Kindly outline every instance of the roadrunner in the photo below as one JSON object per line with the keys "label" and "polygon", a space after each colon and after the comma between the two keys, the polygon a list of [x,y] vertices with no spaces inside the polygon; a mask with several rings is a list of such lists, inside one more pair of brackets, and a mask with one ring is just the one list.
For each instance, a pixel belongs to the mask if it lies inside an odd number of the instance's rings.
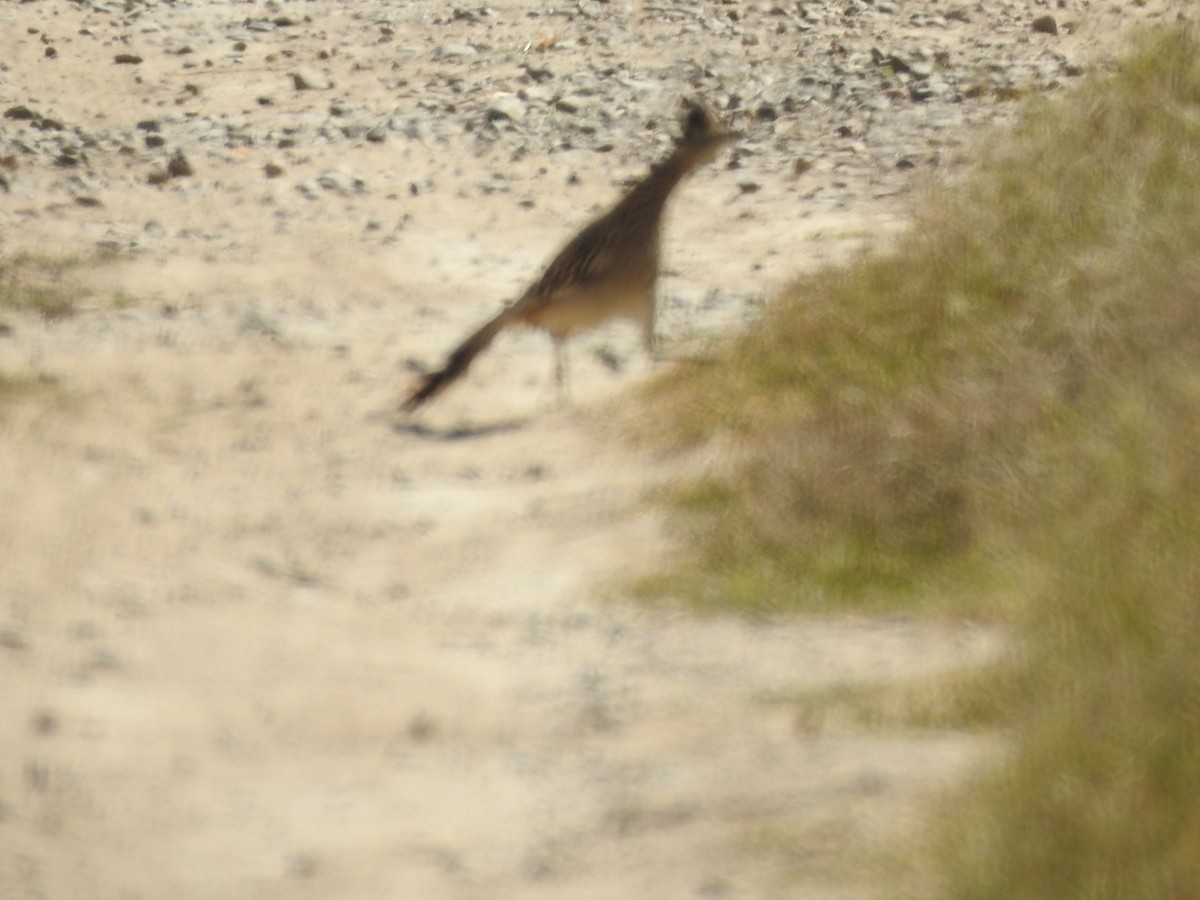
{"label": "roadrunner", "polygon": [[664,207],[674,188],[690,173],[713,160],[724,145],[736,136],[703,104],[686,100],[681,132],[669,156],[640,181],[609,212],[589,224],[559,252],[540,277],[516,300],[463,341],[448,357],[442,369],[423,376],[402,407],[411,413],[464,374],[473,360],[507,326],[518,323],[543,328],[551,335],[555,349],[555,371],[560,401],[565,395],[566,369],[564,342],[576,332],[621,316],[641,325],[648,354],[655,351],[655,287],[660,267],[660,231]]}

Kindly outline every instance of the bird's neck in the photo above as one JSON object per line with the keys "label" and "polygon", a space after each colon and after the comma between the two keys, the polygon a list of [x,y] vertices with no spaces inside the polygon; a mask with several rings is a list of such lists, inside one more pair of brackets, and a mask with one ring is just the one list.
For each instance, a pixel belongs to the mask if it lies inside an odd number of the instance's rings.
{"label": "bird's neck", "polygon": [[630,209],[636,208],[651,214],[654,219],[658,218],[673,190],[692,170],[695,166],[688,155],[677,149],[668,157],[652,167],[651,172],[632,188],[621,202],[620,206]]}

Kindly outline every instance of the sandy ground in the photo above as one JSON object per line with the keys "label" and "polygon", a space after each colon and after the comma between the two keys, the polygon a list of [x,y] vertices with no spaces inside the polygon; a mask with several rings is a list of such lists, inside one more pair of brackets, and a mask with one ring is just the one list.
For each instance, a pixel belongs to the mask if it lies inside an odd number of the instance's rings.
{"label": "sandy ground", "polygon": [[[505,335],[464,382],[415,420],[395,412],[417,365],[433,365],[463,332],[516,292],[563,240],[662,149],[680,85],[652,68],[615,66],[625,100],[575,128],[571,147],[534,79],[515,120],[488,111],[530,67],[551,66],[588,104],[610,101],[585,83],[599,59],[677,57],[646,21],[674,30],[676,11],[774,28],[772,6],[717,4],[495,4],[459,15],[439,4],[39,2],[0,8],[0,101],[66,124],[65,134],[5,118],[0,250],[109,254],[73,276],[88,287],[76,315],[53,321],[3,312],[0,370],[53,376],[59,390],[4,403],[0,431],[0,898],[684,898],[889,896],[859,853],[905,840],[922,818],[929,796],[976,765],[989,744],[968,734],[860,733],[798,719],[777,697],[834,684],[895,681],[950,670],[993,653],[998,638],[970,625],[848,619],[743,623],[630,605],[618,599],[622,578],[654,567],[667,548],[659,515],[641,499],[680,463],[635,452],[607,426],[637,402],[628,390],[645,372],[635,333],[610,328],[573,345],[573,406],[554,408],[549,341],[537,334]],[[661,331],[677,354],[742,323],[795,271],[844,256],[898,226],[904,167],[831,166],[775,123],[767,135],[684,185],[669,217]],[[1077,55],[1146,7],[1082,8],[1062,45]],[[328,90],[295,91],[289,74],[303,64],[331,78]],[[193,175],[148,184],[176,150],[185,154]],[[917,157],[960,147],[964,135],[934,132]],[[387,120],[386,141],[339,129]],[[270,31],[249,25],[286,14],[292,19]],[[726,40],[715,24],[695,41]]]}

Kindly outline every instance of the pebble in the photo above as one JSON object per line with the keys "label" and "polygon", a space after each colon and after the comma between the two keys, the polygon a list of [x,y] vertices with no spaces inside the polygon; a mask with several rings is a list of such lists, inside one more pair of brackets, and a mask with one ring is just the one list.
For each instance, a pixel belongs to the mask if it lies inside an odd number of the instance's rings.
{"label": "pebble", "polygon": [[0,628],[0,647],[10,650],[23,650],[27,648],[28,644],[23,634],[19,631],[15,629],[6,627],[7,628]]}
{"label": "pebble", "polygon": [[436,48],[433,54],[435,59],[455,59],[478,55],[478,51],[473,45],[462,43],[442,45]]}
{"label": "pebble", "polygon": [[569,114],[575,114],[592,105],[592,101],[587,98],[574,95],[567,95],[557,99],[554,104],[555,108],[561,112]]}
{"label": "pebble", "polygon": [[1052,15],[1044,15],[1034,19],[1031,24],[1032,29],[1034,32],[1052,35],[1057,35],[1059,30],[1057,21]]}
{"label": "pebble", "polygon": [[16,105],[6,109],[4,113],[4,118],[19,121],[32,121],[40,117],[28,107],[21,105]]}
{"label": "pebble", "polygon": [[177,150],[170,158],[167,164],[167,172],[170,177],[175,178],[189,177],[194,175],[194,171],[190,163],[181,150]]}
{"label": "pebble", "polygon": [[323,172],[317,179],[317,184],[325,190],[348,196],[348,195],[365,193],[367,189],[365,180],[361,176],[345,167],[336,167]]}
{"label": "pebble", "polygon": [[328,90],[332,88],[332,82],[320,72],[308,67],[302,67],[294,70],[290,73],[293,85],[296,91],[307,90]]}
{"label": "pebble", "polygon": [[50,736],[58,732],[60,727],[60,719],[56,712],[50,709],[40,709],[31,716],[30,723],[30,730],[40,736]]}
{"label": "pebble", "polygon": [[493,100],[488,107],[487,114],[489,120],[507,119],[518,122],[524,119],[526,113],[525,104],[517,97],[513,95],[500,95]]}

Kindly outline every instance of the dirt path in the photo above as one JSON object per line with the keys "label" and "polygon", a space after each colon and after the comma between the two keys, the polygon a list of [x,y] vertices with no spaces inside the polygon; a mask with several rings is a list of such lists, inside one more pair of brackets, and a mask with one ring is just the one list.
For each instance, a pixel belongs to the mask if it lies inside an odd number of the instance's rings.
{"label": "dirt path", "polygon": [[[1119,15],[1080,8],[1076,35],[1031,37],[1022,10],[926,23],[871,5],[801,12],[730,4],[492,4],[489,10],[381,3],[41,3],[0,8],[0,106],[28,110],[1,120],[0,249],[58,253],[100,246],[116,253],[85,275],[92,292],[75,316],[52,322],[1,312],[0,371],[52,375],[66,401],[18,400],[0,414],[0,897],[670,898],[887,896],[855,863],[857,847],[905,833],[929,792],[977,762],[983,744],[967,735],[853,734],[799,721],[770,697],[811,687],[922,676],[980,658],[996,640],[978,629],[887,621],[725,622],[603,601],[607,587],[662,554],[661,523],[638,500],[673,464],[636,456],[603,426],[642,371],[635,334],[607,331],[574,346],[575,408],[551,411],[550,350],[540,335],[507,336],[429,415],[409,422],[394,413],[412,358],[428,363],[521,283],[658,148],[680,84],[728,102],[754,131],[730,168],[713,168],[683,188],[670,223],[662,330],[677,349],[742,322],[791,272],[844,254],[893,227],[911,169],[947,164],[963,144],[959,129],[1004,109],[903,96],[932,79],[860,69],[882,39],[919,66],[942,44],[955,56],[937,91],[959,91],[982,52],[1028,82],[1048,64],[1057,78]],[[291,73],[302,67],[334,82],[325,90],[294,90]],[[177,153],[193,171],[152,186]],[[835,100],[857,90],[877,108]]]}

